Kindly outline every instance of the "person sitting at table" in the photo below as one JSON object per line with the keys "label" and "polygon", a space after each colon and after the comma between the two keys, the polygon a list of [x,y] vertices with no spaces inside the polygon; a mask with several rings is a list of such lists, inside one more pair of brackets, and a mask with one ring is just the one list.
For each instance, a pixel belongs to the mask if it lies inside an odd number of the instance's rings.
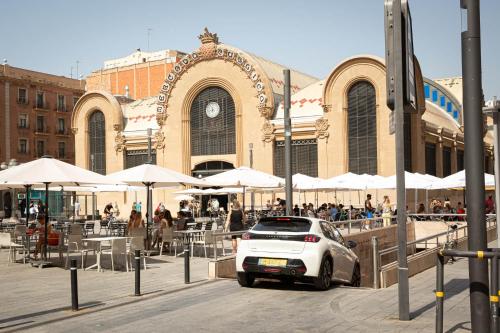
{"label": "person sitting at table", "polygon": [[153,242],[152,246],[153,248],[160,243],[163,228],[166,227],[166,221],[164,217],[164,212],[158,209],[154,211],[153,226]]}
{"label": "person sitting at table", "polygon": [[[34,259],[37,260],[38,255],[41,251],[43,245],[44,247],[45,241],[45,216],[42,216],[39,220],[39,225],[36,230],[36,232],[38,235],[38,239],[36,244],[35,249]],[[49,223],[47,231],[47,235],[51,234],[52,230],[52,225]]]}
{"label": "person sitting at table", "polygon": [[[160,212],[160,229],[158,235],[157,244],[160,244],[160,240],[161,240],[163,236],[163,232],[168,229],[168,232],[173,232],[173,219],[169,210],[166,209]],[[170,244],[170,243],[166,243],[167,245],[167,251]],[[154,248],[154,243],[153,246]]]}
{"label": "person sitting at table", "polygon": [[105,207],[103,212],[105,216],[106,219],[111,217],[112,216],[112,212],[114,208],[113,207],[112,203],[108,203]]}
{"label": "person sitting at table", "polygon": [[133,229],[143,228],[145,227],[144,222],[143,218],[142,220],[142,215],[141,213],[134,210],[133,210],[131,214],[130,219],[127,226],[128,233],[130,236],[132,228]]}

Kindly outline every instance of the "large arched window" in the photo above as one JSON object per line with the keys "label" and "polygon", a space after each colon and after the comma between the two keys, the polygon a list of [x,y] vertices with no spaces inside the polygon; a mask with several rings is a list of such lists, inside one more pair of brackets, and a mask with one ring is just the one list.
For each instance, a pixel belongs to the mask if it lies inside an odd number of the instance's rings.
{"label": "large arched window", "polygon": [[104,114],[100,111],[94,111],[89,118],[89,162],[90,170],[102,174],[106,174],[106,162],[105,139],[105,119]]}
{"label": "large arched window", "polygon": [[360,81],[352,86],[348,93],[348,135],[349,157],[349,171],[354,173],[361,174],[365,173],[374,175],[377,174],[377,144],[376,121],[376,99],[374,86],[365,81]]}
{"label": "large arched window", "polygon": [[236,145],[235,140],[235,107],[233,99],[227,91],[218,87],[209,87],[200,92],[193,102],[191,106],[190,114],[191,118],[191,152],[192,156],[207,155],[234,154]]}

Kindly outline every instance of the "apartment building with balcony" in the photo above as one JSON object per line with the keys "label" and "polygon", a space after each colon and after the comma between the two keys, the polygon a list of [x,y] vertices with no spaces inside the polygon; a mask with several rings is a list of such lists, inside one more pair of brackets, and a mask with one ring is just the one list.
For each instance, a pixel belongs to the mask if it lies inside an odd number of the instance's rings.
{"label": "apartment building with balcony", "polygon": [[75,104],[84,93],[85,81],[14,67],[4,63],[0,68],[0,163],[4,162],[9,163],[13,158],[19,163],[23,163],[45,155],[50,155],[66,162],[74,164],[75,160],[75,147],[74,136],[70,130],[72,112]]}

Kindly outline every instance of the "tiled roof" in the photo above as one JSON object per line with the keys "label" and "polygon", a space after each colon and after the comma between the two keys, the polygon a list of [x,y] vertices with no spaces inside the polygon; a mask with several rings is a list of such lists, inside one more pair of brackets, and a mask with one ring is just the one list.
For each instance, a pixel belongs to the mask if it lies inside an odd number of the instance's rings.
{"label": "tiled roof", "polygon": [[[290,116],[297,119],[302,118],[320,117],[323,115],[323,104],[322,97],[325,81],[324,79],[308,86],[291,96],[291,103]],[[284,115],[283,103],[280,103],[274,119],[283,119]]]}
{"label": "tiled roof", "polygon": [[156,105],[157,97],[151,97],[133,101],[127,104],[122,104],[122,110],[124,117],[124,133],[126,136],[143,135],[147,128],[151,128],[156,131],[159,127],[156,121]]}
{"label": "tiled roof", "polygon": [[[284,85],[283,78],[283,71],[286,67],[256,55],[226,44],[223,44],[224,47],[230,48],[237,52],[239,52],[253,59],[262,69],[268,77],[271,83],[272,89],[275,94],[283,95],[283,89]],[[292,94],[297,92],[302,89],[311,84],[318,81],[318,78],[305,74],[293,69],[290,69],[291,83],[291,88]]]}

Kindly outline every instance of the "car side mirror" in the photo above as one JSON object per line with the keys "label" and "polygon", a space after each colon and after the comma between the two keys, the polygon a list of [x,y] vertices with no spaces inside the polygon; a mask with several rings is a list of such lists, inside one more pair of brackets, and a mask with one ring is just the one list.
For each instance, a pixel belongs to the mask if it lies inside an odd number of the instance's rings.
{"label": "car side mirror", "polygon": [[347,248],[351,249],[356,247],[357,245],[357,243],[356,242],[352,240],[348,240],[346,246],[347,244]]}

